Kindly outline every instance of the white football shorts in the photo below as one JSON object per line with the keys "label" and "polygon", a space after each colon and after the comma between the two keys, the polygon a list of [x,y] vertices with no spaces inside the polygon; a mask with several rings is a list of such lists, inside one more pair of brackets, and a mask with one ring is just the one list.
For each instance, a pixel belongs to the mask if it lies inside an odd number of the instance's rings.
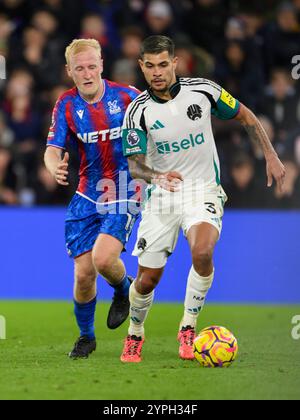
{"label": "white football shorts", "polygon": [[168,258],[173,252],[176,246],[180,229],[182,229],[185,236],[187,236],[189,229],[193,226],[205,222],[214,226],[218,231],[220,236],[222,228],[222,219],[224,212],[224,207],[227,197],[221,186],[209,187],[203,191],[196,194],[187,194],[183,195],[177,192],[173,193],[163,190],[159,186],[153,191],[151,197],[147,202],[142,213],[142,219],[138,231],[138,238],[132,255],[137,256],[141,266],[151,268],[161,268],[165,266]]}

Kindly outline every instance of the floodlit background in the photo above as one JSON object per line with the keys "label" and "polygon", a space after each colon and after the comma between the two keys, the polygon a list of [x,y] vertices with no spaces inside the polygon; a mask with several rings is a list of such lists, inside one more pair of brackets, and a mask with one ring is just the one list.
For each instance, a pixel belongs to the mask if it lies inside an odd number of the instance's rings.
{"label": "floodlit background", "polygon": [[[6,79],[0,82],[0,399],[86,399],[107,400],[103,404],[110,406],[115,399],[128,400],[123,406],[135,406],[135,400],[270,399],[299,399],[300,380],[299,337],[300,293],[300,81],[300,0],[281,2],[273,0],[145,0],[0,0],[0,63],[6,62]],[[275,187],[266,189],[265,163],[259,147],[251,142],[240,125],[233,121],[212,120],[221,164],[223,185],[229,197],[225,212],[223,232],[215,254],[216,276],[205,307],[199,318],[198,330],[210,325],[224,325],[238,338],[239,356],[229,369],[201,369],[199,363],[179,360],[177,336],[179,322],[182,316],[186,279],[192,262],[186,241],[181,235],[176,251],[170,258],[164,276],[156,290],[155,302],[146,323],[146,338],[142,363],[132,366],[121,364],[120,357],[129,322],[112,332],[105,325],[113,291],[99,278],[96,319],[97,351],[87,360],[72,361],[67,357],[78,335],[72,304],[73,262],[67,255],[64,243],[64,218],[67,204],[76,189],[78,160],[75,150],[71,149],[70,188],[59,187],[43,167],[43,155],[53,107],[59,95],[72,86],[64,70],[64,48],[76,37],[94,37],[102,44],[105,66],[104,77],[144,89],[145,85],[137,64],[141,41],[150,34],[165,34],[173,37],[180,60],[178,71],[180,76],[209,78],[219,83],[258,115],[286,168],[287,175],[284,194],[280,194]],[[129,274],[136,275],[137,260],[130,255],[136,236],[136,225],[124,257]],[[97,414],[101,413],[101,402],[97,401]]]}
{"label": "floodlit background", "polygon": [[[58,187],[43,165],[43,154],[53,106],[60,93],[73,86],[64,69],[64,49],[72,39],[81,37],[96,38],[102,45],[104,60],[104,77],[135,86],[142,90],[146,88],[137,64],[141,41],[148,35],[163,34],[171,36],[176,44],[176,53],[180,59],[178,75],[188,77],[204,77],[214,80],[249,107],[258,115],[279,155],[286,165],[287,177],[284,194],[279,194],[275,185],[270,189],[266,188],[265,163],[260,149],[250,141],[242,127],[234,121],[225,122],[213,119],[215,136],[222,167],[222,183],[229,197],[224,222],[223,235],[216,251],[216,279],[208,300],[227,302],[300,302],[300,276],[299,253],[300,221],[300,84],[295,67],[300,50],[300,1],[283,2],[273,1],[203,0],[165,1],[115,0],[111,1],[81,0],[0,0],[0,55],[6,59],[7,80],[0,80],[0,237],[0,298],[72,299],[73,266],[64,248],[64,219],[65,207],[76,189],[78,160],[76,151],[71,149],[70,188]],[[164,277],[157,291],[157,300],[183,301],[186,278],[191,263],[186,241],[181,237],[175,254],[171,257]],[[136,235],[135,229],[124,257],[130,273],[136,274],[136,260],[130,255]],[[101,279],[100,297],[110,299],[111,291]]]}

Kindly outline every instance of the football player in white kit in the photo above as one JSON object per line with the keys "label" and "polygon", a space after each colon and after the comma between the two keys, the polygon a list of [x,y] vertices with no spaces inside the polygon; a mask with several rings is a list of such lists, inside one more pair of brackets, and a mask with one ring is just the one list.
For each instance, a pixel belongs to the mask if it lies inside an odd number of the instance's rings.
{"label": "football player in white kit", "polygon": [[172,40],[164,36],[151,36],[143,42],[141,54],[140,66],[149,85],[149,89],[138,96],[129,106],[125,116],[123,128],[123,152],[128,158],[130,171],[133,178],[143,179],[149,184],[147,201],[144,208],[133,255],[138,256],[139,266],[137,278],[130,288],[130,326],[121,357],[122,362],[140,362],[142,348],[144,341],[144,322],[153,302],[154,290],[161,277],[168,258],[174,251],[180,229],[182,229],[189,243],[192,257],[192,265],[188,278],[183,317],[180,324],[178,336],[179,346],[179,356],[183,359],[193,359],[192,343],[195,336],[196,322],[214,278],[213,252],[220,235],[222,224],[223,208],[227,198],[220,182],[220,166],[211,124],[211,114],[223,120],[235,118],[243,125],[252,139],[260,143],[266,159],[267,183],[271,187],[274,178],[281,190],[284,179],[285,170],[259,121],[251,111],[214,82],[199,78],[190,79],[176,77],[177,59],[174,55],[174,45]]}

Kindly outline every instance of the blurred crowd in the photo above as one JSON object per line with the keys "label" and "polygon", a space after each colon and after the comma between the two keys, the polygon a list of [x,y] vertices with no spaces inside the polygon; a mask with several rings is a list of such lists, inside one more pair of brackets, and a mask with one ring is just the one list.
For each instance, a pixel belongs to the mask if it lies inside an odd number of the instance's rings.
{"label": "blurred crowd", "polygon": [[73,38],[95,38],[101,43],[104,59],[104,78],[135,86],[144,91],[146,86],[137,64],[141,42],[147,35],[162,34],[172,37],[176,44],[176,53],[179,58],[178,75],[186,77],[206,77],[217,82],[256,113],[268,134],[277,152],[286,166],[286,180],[283,193],[274,186],[267,190],[264,157],[258,144],[252,144],[243,128],[233,120],[226,122],[214,119],[214,129],[222,170],[222,182],[229,197],[228,206],[239,208],[272,208],[287,209],[300,208],[300,84],[295,67],[300,60],[300,0],[281,2],[274,0],[263,0],[247,2],[240,0],[55,0],[0,0],[0,55],[6,58],[7,79],[0,82],[0,204],[30,206],[36,204],[66,204],[76,188],[78,159],[75,153],[71,154],[70,188],[59,187],[44,168],[43,156],[52,110],[58,96],[73,85],[65,72],[64,49]]}

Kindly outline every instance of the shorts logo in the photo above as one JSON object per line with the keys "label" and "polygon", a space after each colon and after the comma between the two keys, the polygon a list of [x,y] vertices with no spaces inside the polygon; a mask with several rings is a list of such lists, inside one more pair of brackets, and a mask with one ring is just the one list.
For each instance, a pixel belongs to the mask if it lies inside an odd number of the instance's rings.
{"label": "shorts logo", "polygon": [[190,105],[187,111],[187,115],[191,120],[196,121],[194,120],[199,120],[202,116],[202,110],[200,106],[196,104]]}
{"label": "shorts logo", "polygon": [[127,141],[130,146],[136,146],[139,142],[140,140],[138,135],[135,130],[130,130],[128,133],[127,137]]}
{"label": "shorts logo", "polygon": [[143,238],[140,238],[137,245],[138,250],[140,250],[144,251],[147,245],[147,241]]}

